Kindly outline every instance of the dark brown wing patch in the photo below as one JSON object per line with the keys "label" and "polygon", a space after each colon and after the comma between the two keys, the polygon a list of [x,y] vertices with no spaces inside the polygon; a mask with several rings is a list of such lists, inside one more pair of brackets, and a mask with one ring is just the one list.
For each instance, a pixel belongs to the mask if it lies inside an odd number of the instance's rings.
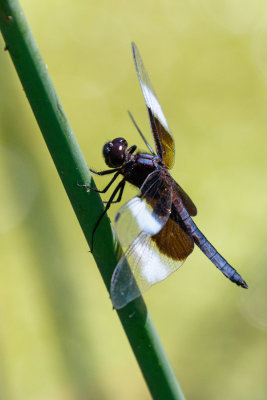
{"label": "dark brown wing patch", "polygon": [[157,152],[161,157],[166,167],[170,169],[174,165],[175,157],[175,146],[173,137],[169,129],[170,128],[166,129],[159,120],[157,115],[147,106],[152,131],[156,145]]}
{"label": "dark brown wing patch", "polygon": [[184,230],[180,227],[181,226],[170,217],[167,222],[158,234],[152,236],[152,239],[156,244],[160,252],[172,259],[178,261],[185,260],[192,251],[194,247],[194,243],[190,236],[186,234]]}

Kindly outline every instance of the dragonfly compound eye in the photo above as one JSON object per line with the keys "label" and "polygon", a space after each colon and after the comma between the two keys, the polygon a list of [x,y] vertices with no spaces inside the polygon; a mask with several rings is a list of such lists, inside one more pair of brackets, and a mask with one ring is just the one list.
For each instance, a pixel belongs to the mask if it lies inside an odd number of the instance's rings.
{"label": "dragonfly compound eye", "polygon": [[125,156],[127,147],[128,146],[127,141],[123,138],[117,138],[110,142],[106,143],[103,148],[103,154],[106,163],[109,167],[114,168],[121,166],[125,160]]}

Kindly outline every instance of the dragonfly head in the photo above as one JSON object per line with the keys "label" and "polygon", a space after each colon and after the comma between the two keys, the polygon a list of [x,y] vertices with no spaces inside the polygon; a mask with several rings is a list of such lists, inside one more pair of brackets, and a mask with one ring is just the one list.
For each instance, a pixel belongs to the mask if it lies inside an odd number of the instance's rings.
{"label": "dragonfly head", "polygon": [[105,144],[103,148],[103,155],[105,159],[105,162],[109,167],[114,168],[121,166],[125,160],[126,152],[128,145],[127,141],[123,138],[119,137],[121,138],[117,138],[112,141]]}

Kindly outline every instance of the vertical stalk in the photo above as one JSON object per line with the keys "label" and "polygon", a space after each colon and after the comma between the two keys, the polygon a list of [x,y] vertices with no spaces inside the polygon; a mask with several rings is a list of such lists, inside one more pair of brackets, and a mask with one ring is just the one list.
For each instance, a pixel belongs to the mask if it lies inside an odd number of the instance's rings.
{"label": "vertical stalk", "polygon": [[[94,185],[85,161],[56,92],[32,34],[17,0],[0,0],[0,28],[10,55],[47,146],[89,246],[95,219],[103,210],[103,205],[98,194],[92,191],[88,193],[77,186],[76,183]],[[143,299],[139,298],[117,312],[143,374],[153,399],[164,400],[180,400],[185,399],[147,310]],[[107,288],[109,290],[111,276],[118,260],[118,251],[108,218],[105,216],[96,234],[94,248],[94,258]]]}

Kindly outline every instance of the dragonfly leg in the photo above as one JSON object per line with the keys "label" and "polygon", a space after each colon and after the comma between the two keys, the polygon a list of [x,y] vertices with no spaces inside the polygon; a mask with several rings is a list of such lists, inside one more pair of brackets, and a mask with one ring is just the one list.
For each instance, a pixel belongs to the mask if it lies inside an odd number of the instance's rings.
{"label": "dragonfly leg", "polygon": [[94,173],[95,174],[103,176],[104,175],[111,174],[115,172],[117,172],[121,170],[121,167],[117,167],[119,168],[108,169],[110,170],[98,171],[96,171],[92,169],[89,168],[90,172]]}
{"label": "dragonfly leg", "polygon": [[125,180],[123,179],[117,186],[113,192],[109,200],[106,205],[104,210],[97,220],[92,232],[91,241],[91,251],[93,254],[94,240],[95,233],[102,219],[107,212],[113,202],[114,199],[117,193],[120,191],[118,198],[120,198],[121,200],[123,190],[125,186]]}
{"label": "dragonfly leg", "polygon": [[116,180],[119,175],[119,171],[115,173],[115,174],[111,180],[103,190],[99,190],[88,185],[82,185],[78,184],[79,187],[84,187],[88,189],[92,190],[98,193],[106,193],[107,191],[115,180]]}
{"label": "dragonfly leg", "polygon": [[[111,202],[111,204],[119,203],[121,200],[125,185],[125,181],[123,181],[123,184],[120,189],[117,200]],[[109,203],[107,201],[103,201],[104,205],[105,204]]]}
{"label": "dragonfly leg", "polygon": [[128,153],[131,154],[135,153],[133,152],[138,148],[136,147],[138,146],[134,145],[132,146],[128,149]]}

